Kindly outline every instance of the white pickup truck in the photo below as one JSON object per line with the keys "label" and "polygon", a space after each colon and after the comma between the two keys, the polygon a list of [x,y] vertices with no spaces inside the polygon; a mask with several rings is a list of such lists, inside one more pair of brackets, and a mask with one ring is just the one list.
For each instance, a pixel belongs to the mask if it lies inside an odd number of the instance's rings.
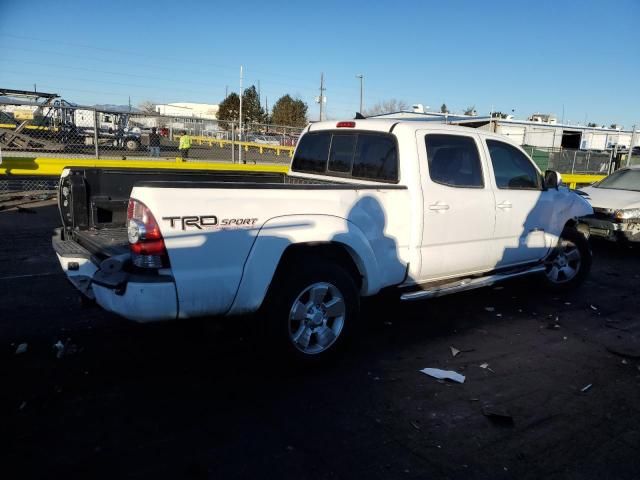
{"label": "white pickup truck", "polygon": [[80,291],[107,310],[140,322],[208,316],[229,316],[257,312],[270,325],[277,345],[301,359],[323,358],[340,348],[358,320],[360,298],[390,291],[406,302],[487,286],[514,277],[537,273],[545,284],[562,289],[578,285],[590,271],[591,251],[576,219],[594,212],[582,197],[560,185],[560,175],[550,170],[543,175],[522,149],[504,137],[479,130],[409,120],[367,119],[310,124],[305,130],[297,146],[288,175],[227,172],[208,173],[65,169],[60,182],[59,201],[63,227],[56,231],[52,244],[69,279]]}

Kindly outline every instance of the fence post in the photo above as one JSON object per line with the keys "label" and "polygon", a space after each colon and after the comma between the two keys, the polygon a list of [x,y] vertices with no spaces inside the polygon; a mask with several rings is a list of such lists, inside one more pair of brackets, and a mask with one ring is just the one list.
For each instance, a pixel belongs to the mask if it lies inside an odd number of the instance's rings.
{"label": "fence post", "polygon": [[234,124],[235,123],[231,122],[231,157],[232,163],[235,163],[235,131]]}
{"label": "fence post", "polygon": [[613,150],[610,151],[608,166],[607,167],[607,174],[611,174],[612,173],[613,155]]}
{"label": "fence post", "polygon": [[99,158],[98,135],[98,129],[99,125],[98,118],[98,112],[95,108],[94,110],[94,137],[95,157],[98,158]]}
{"label": "fence post", "polygon": [[574,151],[574,157],[572,165],[571,173],[573,174],[574,172],[576,159],[577,153],[577,151]]}

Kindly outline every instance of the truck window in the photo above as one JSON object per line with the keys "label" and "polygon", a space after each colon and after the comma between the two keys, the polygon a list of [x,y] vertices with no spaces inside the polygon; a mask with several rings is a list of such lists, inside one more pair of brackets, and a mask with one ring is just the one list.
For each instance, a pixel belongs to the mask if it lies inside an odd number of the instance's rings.
{"label": "truck window", "polygon": [[328,167],[328,171],[344,173],[350,173],[352,170],[354,154],[354,150],[356,145],[357,135],[333,135],[332,138],[329,156]]}
{"label": "truck window", "polygon": [[311,173],[318,173],[337,174],[365,180],[392,182],[398,182],[398,164],[397,145],[394,137],[388,134],[366,133],[346,133],[320,132],[304,134],[301,138],[292,163],[292,171]]}
{"label": "truck window", "polygon": [[331,134],[325,133],[308,133],[302,137],[295,154],[292,164],[292,169],[296,171],[314,173],[324,173],[326,170],[331,138]]}
{"label": "truck window", "polygon": [[427,134],[425,139],[430,178],[433,182],[453,187],[483,188],[484,184],[480,159],[475,139],[466,136],[443,134]]}
{"label": "truck window", "polygon": [[398,160],[396,143],[392,136],[371,134],[362,134],[358,136],[358,140],[352,173],[352,177],[370,180],[398,181]]}
{"label": "truck window", "polygon": [[492,140],[488,139],[487,142],[497,186],[502,189],[525,189],[542,190],[542,180],[541,176],[530,160],[521,151],[509,144],[496,140]]}

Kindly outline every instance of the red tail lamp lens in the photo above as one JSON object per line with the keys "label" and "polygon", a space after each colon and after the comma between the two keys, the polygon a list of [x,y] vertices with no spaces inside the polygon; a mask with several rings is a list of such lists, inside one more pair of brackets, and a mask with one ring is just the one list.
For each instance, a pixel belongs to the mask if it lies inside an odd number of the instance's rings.
{"label": "red tail lamp lens", "polygon": [[143,268],[160,268],[169,266],[169,261],[167,252],[159,226],[155,218],[148,207],[143,203],[133,198],[130,198],[127,210],[127,232],[134,265]]}

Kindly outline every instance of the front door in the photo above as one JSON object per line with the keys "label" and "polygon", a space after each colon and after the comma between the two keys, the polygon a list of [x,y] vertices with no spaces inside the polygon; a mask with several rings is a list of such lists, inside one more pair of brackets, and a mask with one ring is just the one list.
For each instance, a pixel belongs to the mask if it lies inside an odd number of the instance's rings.
{"label": "front door", "polygon": [[539,260],[547,253],[549,246],[545,234],[545,227],[552,217],[552,194],[543,189],[542,176],[529,158],[518,148],[508,143],[493,139],[486,139],[486,152],[490,159],[495,193],[496,219],[494,253],[496,260],[496,267],[510,266]]}

